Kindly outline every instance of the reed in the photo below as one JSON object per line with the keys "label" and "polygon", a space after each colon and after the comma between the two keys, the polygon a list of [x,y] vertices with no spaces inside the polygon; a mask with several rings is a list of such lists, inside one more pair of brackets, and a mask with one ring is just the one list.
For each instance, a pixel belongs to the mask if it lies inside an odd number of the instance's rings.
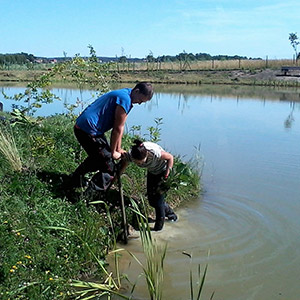
{"label": "reed", "polygon": [[[133,253],[129,253],[137,262],[142,268],[144,273],[147,285],[149,295],[151,300],[161,300],[163,292],[164,270],[164,261],[166,256],[167,248],[167,243],[163,246],[159,246],[152,238],[150,227],[147,219],[140,211],[136,203],[132,200],[133,212],[137,215],[138,221],[140,234],[142,245],[147,263],[143,264]],[[145,204],[144,207],[145,210]]]}
{"label": "reed", "polygon": [[[142,245],[147,263],[143,264],[133,253],[129,253],[137,262],[142,267],[145,277],[149,295],[151,300],[163,300],[164,265],[164,262],[167,251],[167,243],[163,246],[159,246],[156,241],[152,237],[150,227],[147,218],[143,215],[135,202],[131,200],[132,206],[132,211],[137,215]],[[197,276],[195,278],[191,267],[190,272],[190,294],[191,300],[200,300],[203,290],[208,268],[208,264],[205,265],[204,270],[202,275],[200,263],[198,266]],[[192,266],[192,255],[188,254],[183,252],[190,257]],[[210,300],[214,298],[214,293],[212,293]],[[143,210],[146,211],[145,204],[144,206]],[[142,203],[144,204],[143,198]]]}
{"label": "reed", "polygon": [[[201,295],[203,290],[205,280],[207,273],[208,265],[206,264],[203,274],[202,276],[201,273],[201,267],[199,263],[198,267],[197,278],[195,283],[194,281],[192,269],[190,272],[190,290],[191,300],[200,300]],[[213,293],[210,299],[212,299],[214,295]]]}

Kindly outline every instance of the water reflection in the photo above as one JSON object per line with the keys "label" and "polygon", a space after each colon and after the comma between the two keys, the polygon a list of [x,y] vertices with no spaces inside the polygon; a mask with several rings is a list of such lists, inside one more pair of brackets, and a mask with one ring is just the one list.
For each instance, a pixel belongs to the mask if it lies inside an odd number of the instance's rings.
{"label": "water reflection", "polygon": [[291,108],[291,112],[290,113],[286,119],[284,123],[284,127],[287,129],[291,129],[292,126],[294,121],[295,121],[293,114],[295,107],[295,102],[291,102],[293,103],[290,103]]}

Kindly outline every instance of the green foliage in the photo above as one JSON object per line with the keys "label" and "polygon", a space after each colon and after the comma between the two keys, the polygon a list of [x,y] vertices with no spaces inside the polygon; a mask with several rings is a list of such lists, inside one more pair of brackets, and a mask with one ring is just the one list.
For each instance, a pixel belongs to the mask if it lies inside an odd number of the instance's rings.
{"label": "green foliage", "polygon": [[155,57],[154,59],[153,53],[151,50],[148,55],[146,57],[147,62],[155,62]]}
{"label": "green foliage", "polygon": [[207,53],[197,53],[195,54],[191,53],[187,53],[183,50],[184,51],[174,56],[167,55],[159,56],[154,60],[156,61],[165,62],[186,61],[197,61],[222,60],[232,60],[243,59],[247,59],[247,57],[243,56],[236,55],[232,56],[226,55],[211,55]]}
{"label": "green foliage", "polygon": [[21,52],[22,53],[8,54],[0,54],[0,65],[19,64],[26,64],[34,62],[35,58],[32,54],[29,54]]}
{"label": "green foliage", "polygon": [[118,60],[118,62],[122,63],[126,63],[127,61],[127,57],[123,55],[124,56],[120,56]]}
{"label": "green foliage", "polygon": [[161,129],[161,125],[163,124],[162,119],[163,118],[155,118],[155,120],[156,126],[154,127],[152,126],[147,128],[149,132],[149,140],[152,142],[156,142],[160,141]]}
{"label": "green foliage", "polygon": [[32,155],[34,156],[38,156],[45,157],[54,153],[55,146],[55,142],[56,142],[53,138],[49,137],[41,136],[34,136],[33,139],[33,145],[31,149],[32,151]]}
{"label": "green foliage", "polygon": [[12,122],[12,126],[14,126],[17,124],[27,125],[28,126],[35,125],[37,124],[37,120],[25,115],[24,111],[20,111],[19,109],[13,109],[11,115],[13,118]]}
{"label": "green foliage", "polygon": [[181,185],[183,186],[187,186],[190,181],[191,176],[193,176],[193,172],[189,165],[188,164],[183,162],[177,157],[174,158],[175,162],[173,167],[169,175],[169,176],[165,182],[165,187],[168,191],[171,187],[175,189],[176,190],[178,190]]}

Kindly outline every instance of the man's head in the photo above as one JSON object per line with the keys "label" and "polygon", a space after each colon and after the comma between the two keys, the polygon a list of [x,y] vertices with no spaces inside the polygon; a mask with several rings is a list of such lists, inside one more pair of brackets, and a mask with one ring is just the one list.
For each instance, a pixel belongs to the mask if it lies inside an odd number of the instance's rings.
{"label": "man's head", "polygon": [[132,90],[130,95],[132,102],[132,103],[136,103],[140,104],[148,101],[151,100],[151,99],[153,95],[153,89],[151,84],[147,82],[141,82],[137,84],[136,85]]}

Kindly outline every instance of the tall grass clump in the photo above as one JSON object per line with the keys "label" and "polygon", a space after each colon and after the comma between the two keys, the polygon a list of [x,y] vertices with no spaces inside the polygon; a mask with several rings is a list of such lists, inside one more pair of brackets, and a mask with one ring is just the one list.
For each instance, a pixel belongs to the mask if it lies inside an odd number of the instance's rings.
{"label": "tall grass clump", "polygon": [[0,127],[0,152],[6,162],[13,171],[20,172],[22,169],[22,164],[19,152],[17,148],[13,134],[13,133],[10,129],[10,131],[2,125]]}
{"label": "tall grass clump", "polygon": [[143,264],[133,253],[129,253],[137,262],[141,266],[143,270],[147,285],[149,296],[151,300],[161,300],[163,295],[164,271],[164,261],[166,256],[167,250],[167,243],[163,246],[159,246],[156,242],[152,237],[150,227],[147,219],[140,211],[136,203],[132,201],[133,210],[137,217],[139,226],[140,236],[145,257],[147,263]]}
{"label": "tall grass clump", "polygon": [[[167,252],[167,244],[162,245],[158,245],[157,241],[153,239],[148,221],[148,220],[142,212],[140,208],[135,201],[131,201],[132,205],[132,210],[137,216],[140,235],[143,250],[145,257],[145,263],[141,262],[133,253],[128,252],[141,267],[146,280],[147,288],[150,300],[163,300],[164,276],[164,263]],[[192,255],[184,252],[182,253],[190,257],[191,267],[189,276],[190,286],[190,300],[200,300],[201,296],[203,293],[204,284],[207,276],[208,264],[205,265],[204,270],[202,275],[200,263],[198,266],[196,276],[194,276],[192,269],[193,264],[192,261]],[[144,200],[142,200],[143,207],[142,210],[147,213],[147,208],[144,204]],[[213,299],[214,293],[213,293],[209,299]]]}
{"label": "tall grass clump", "polygon": [[[208,267],[208,264],[205,265],[203,273],[203,275],[201,271],[201,266],[202,265],[198,264],[196,278],[194,276],[192,268],[190,270],[190,275],[189,279],[190,283],[190,294],[191,300],[200,300],[201,296],[203,293],[204,284],[206,279]],[[192,255],[185,252],[182,253],[190,257],[191,262],[191,266],[193,264],[192,259]],[[214,296],[214,291],[209,299],[212,300]],[[208,253],[208,258],[209,256],[209,251]]]}

